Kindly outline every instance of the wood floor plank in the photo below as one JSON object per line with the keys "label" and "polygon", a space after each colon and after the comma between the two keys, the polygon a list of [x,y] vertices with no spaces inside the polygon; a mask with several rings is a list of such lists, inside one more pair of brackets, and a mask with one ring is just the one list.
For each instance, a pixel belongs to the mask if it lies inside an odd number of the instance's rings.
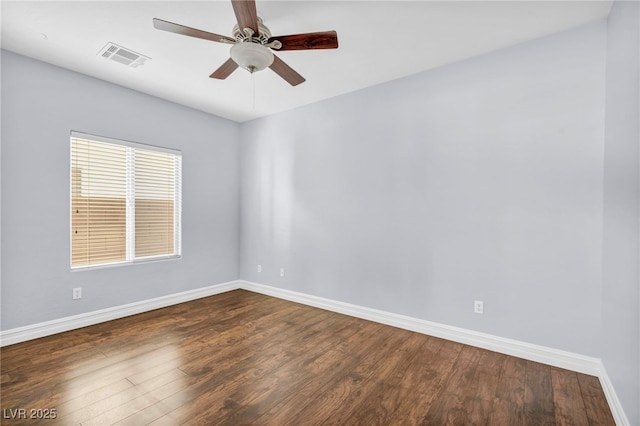
{"label": "wood floor plank", "polygon": [[584,425],[589,424],[576,372],[555,368],[551,368],[551,375],[554,399],[555,413],[555,423],[558,425]]}
{"label": "wood floor plank", "polygon": [[551,381],[551,367],[530,361],[526,361],[526,373],[524,399],[524,421],[525,425],[535,426],[542,425],[551,425],[555,424],[555,417],[553,395],[553,389]]}
{"label": "wood floor plank", "polygon": [[9,374],[8,373],[4,373],[0,375],[0,385],[7,385],[13,382]]}
{"label": "wood floor plank", "polygon": [[319,410],[318,406],[324,403],[333,386],[344,380],[361,381],[362,377],[356,370],[359,364],[370,363],[373,359],[365,360],[379,345],[384,344],[386,337],[381,331],[385,328],[376,323],[363,322],[363,328],[349,340],[353,342],[358,341],[361,345],[340,346],[326,352],[302,369],[303,378],[295,393],[289,393],[287,398],[281,400],[268,410],[258,419],[258,423],[270,423],[277,424],[294,423],[309,414],[302,415],[301,412],[306,411]]}
{"label": "wood floor plank", "polygon": [[51,424],[64,425],[84,423],[92,419],[97,418],[127,403],[132,400],[144,395],[145,393],[132,386],[121,391],[87,405],[83,406],[73,406],[74,411],[60,411],[56,420]]}
{"label": "wood floor plank", "polygon": [[358,404],[352,404],[351,409],[341,410],[345,412],[338,420],[344,419],[343,424],[387,424],[397,405],[405,396],[405,389],[400,385],[411,372],[407,370],[410,364],[426,341],[422,336],[417,336],[412,333],[407,334],[398,332],[398,337],[401,342],[395,349],[373,367],[371,373],[363,377],[363,381],[359,386],[363,395],[362,401]]}
{"label": "wood floor plank", "polygon": [[440,394],[454,366],[460,352],[464,346],[460,344],[436,338],[430,338],[408,367],[407,380],[402,383],[404,393],[411,395],[399,401],[399,402],[389,420],[389,424],[416,424],[424,419],[428,412],[433,400]]}
{"label": "wood floor plank", "polygon": [[496,391],[496,397],[493,402],[493,406],[489,420],[489,424],[496,424],[523,425],[525,420],[524,417],[524,390],[526,374],[526,361],[522,359],[514,357],[507,357],[502,365]]}
{"label": "wood floor plank", "polygon": [[390,328],[386,328],[379,331],[376,339],[373,339],[365,345],[364,351],[354,351],[350,354],[354,357],[355,364],[343,371],[341,375],[313,392],[310,399],[299,413],[290,420],[293,424],[302,424],[309,418],[316,419],[321,423],[326,422],[336,424],[344,424],[352,414],[353,410],[358,406],[376,390],[376,376],[380,374],[381,364],[386,364],[388,359],[392,354],[404,351],[407,346],[406,335],[399,330]]}
{"label": "wood floor plank", "polygon": [[490,425],[503,425],[518,426],[524,424],[524,414],[522,405],[516,402],[501,398],[496,398],[493,402],[492,408],[488,423]]}
{"label": "wood floor plank", "polygon": [[64,418],[70,416],[70,414],[85,409],[93,404],[97,403],[122,392],[128,389],[133,388],[133,384],[125,379],[124,379],[98,389],[86,392],[78,393],[77,395],[69,394],[64,402],[58,403],[55,407],[57,408],[59,421],[65,422]]}
{"label": "wood floor plank", "polygon": [[523,408],[524,404],[524,385],[526,374],[526,361],[522,359],[514,357],[508,357],[503,364],[500,373],[500,377],[496,392],[496,397],[513,401]]}
{"label": "wood floor plank", "polygon": [[[276,380],[272,386],[264,387],[258,396],[254,398],[244,398],[234,395],[226,402],[232,402],[226,419],[233,424],[238,423],[245,424],[255,422],[264,415],[265,411],[289,397],[299,399],[301,394],[308,383],[318,384],[316,377],[320,375],[326,376],[336,369],[335,360],[353,359],[353,356],[342,353],[336,348],[335,344],[356,334],[360,329],[348,321],[339,321],[343,316],[333,314],[330,320],[322,323],[321,334],[315,331],[316,326],[304,327],[304,336],[314,336],[304,344],[299,339],[288,342],[280,350],[287,352],[292,356],[280,368],[268,371],[257,369],[255,373],[262,377],[268,376]],[[303,350],[293,350],[289,346],[290,342],[295,342],[295,346]],[[334,364],[330,367],[326,364],[327,359]]]}
{"label": "wood floor plank", "polygon": [[597,377],[581,374],[577,375],[579,384],[586,410],[587,417],[590,425],[598,426],[601,425],[609,425],[615,423],[610,409],[607,403],[603,390]]}
{"label": "wood floor plank", "polygon": [[[401,386],[409,374],[408,370],[411,363],[420,351],[421,347],[426,344],[428,339],[410,332],[406,337],[398,336],[403,340],[395,349],[376,365],[367,379],[371,384],[367,393],[360,404],[353,406],[351,410],[345,410],[346,424],[388,424],[399,402],[408,396],[407,389]],[[367,388],[363,387],[365,393]]]}
{"label": "wood floor plank", "polygon": [[[146,425],[155,421],[165,415],[167,415],[165,411],[159,403],[154,403],[114,423],[112,424],[115,426],[129,426]],[[85,426],[84,424],[81,426]]]}
{"label": "wood floor plank", "polygon": [[[445,424],[529,425],[537,424],[614,425],[613,419],[597,378],[544,365],[243,290],[236,290],[0,349],[0,406],[3,410],[56,408],[57,418],[40,423],[50,425],[211,425],[259,424],[264,425],[381,424],[390,425]],[[16,418],[0,418],[1,425],[34,424],[31,420]]]}
{"label": "wood floor plank", "polygon": [[[222,377],[213,384],[208,384],[207,393],[203,395],[198,392],[190,392],[195,398],[181,397],[182,404],[169,414],[174,423],[181,423],[191,419],[193,410],[198,410],[202,413],[199,417],[205,422],[217,419],[221,403],[228,416],[241,405],[234,402],[233,397],[234,388],[243,391],[251,391],[251,387],[254,380],[279,365],[288,361],[299,352],[298,344],[294,348],[283,346],[287,341],[282,341],[282,336],[288,335],[294,342],[296,334],[292,330],[297,329],[299,333],[303,333],[305,329],[326,317],[326,313],[322,311],[307,310],[296,315],[288,314],[293,321],[283,321],[277,327],[273,327],[257,336],[243,348],[242,352],[232,357],[235,361],[231,368],[218,372]],[[219,388],[224,385],[224,392],[218,392],[226,396],[223,402],[218,400],[212,404],[211,391]],[[250,380],[243,382],[239,372],[247,372],[245,378]],[[172,405],[172,401],[163,401],[168,405]],[[254,340],[257,338],[264,339],[264,342]]]}
{"label": "wood floor plank", "polygon": [[476,375],[473,380],[476,384],[478,398],[489,401],[492,401],[496,395],[501,371],[508,356],[494,352],[488,351],[482,351],[481,358],[476,369]]}
{"label": "wood floor plank", "polygon": [[443,388],[437,397],[433,401],[426,415],[423,420],[423,424],[468,424],[471,422],[470,417],[470,411],[468,411],[466,405],[469,401],[473,401],[477,393],[477,383],[474,382],[475,373],[482,354],[482,350],[469,346],[465,346],[459,354],[455,364]]}

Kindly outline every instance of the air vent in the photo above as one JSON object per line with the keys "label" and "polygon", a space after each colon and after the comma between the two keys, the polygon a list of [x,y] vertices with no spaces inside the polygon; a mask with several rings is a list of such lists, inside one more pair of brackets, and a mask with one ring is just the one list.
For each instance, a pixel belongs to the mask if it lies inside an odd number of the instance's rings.
{"label": "air vent", "polygon": [[144,62],[150,58],[135,52],[119,45],[110,42],[98,52],[98,55],[103,57],[120,63],[127,66],[134,68],[144,64]]}

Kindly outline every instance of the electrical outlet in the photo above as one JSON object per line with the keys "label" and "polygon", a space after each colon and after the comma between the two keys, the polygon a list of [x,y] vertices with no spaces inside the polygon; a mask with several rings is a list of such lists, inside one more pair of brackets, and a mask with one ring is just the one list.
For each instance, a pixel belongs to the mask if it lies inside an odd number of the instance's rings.
{"label": "electrical outlet", "polygon": [[72,298],[75,300],[77,299],[81,299],[82,297],[82,288],[73,288]]}
{"label": "electrical outlet", "polygon": [[257,271],[258,273],[262,272],[262,267],[259,263],[257,266]]}
{"label": "electrical outlet", "polygon": [[285,276],[285,270],[284,268],[280,268],[280,276],[283,277]]}
{"label": "electrical outlet", "polygon": [[474,313],[479,314],[483,314],[483,301],[479,301],[477,300],[475,301],[474,302]]}

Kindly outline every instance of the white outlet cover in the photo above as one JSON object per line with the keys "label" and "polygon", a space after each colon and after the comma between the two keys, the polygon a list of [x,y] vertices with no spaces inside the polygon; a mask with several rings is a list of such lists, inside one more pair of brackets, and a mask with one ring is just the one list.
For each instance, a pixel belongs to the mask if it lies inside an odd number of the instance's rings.
{"label": "white outlet cover", "polygon": [[284,268],[280,268],[280,276],[283,277],[285,276],[285,270]]}

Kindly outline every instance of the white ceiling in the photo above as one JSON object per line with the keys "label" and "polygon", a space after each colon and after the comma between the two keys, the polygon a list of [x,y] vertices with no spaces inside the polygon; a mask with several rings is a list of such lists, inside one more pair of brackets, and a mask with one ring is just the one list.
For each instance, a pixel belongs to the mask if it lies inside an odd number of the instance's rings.
{"label": "white ceiling", "polygon": [[[229,57],[230,46],[156,30],[151,23],[154,17],[229,36],[236,20],[229,0],[195,1],[118,1],[22,2],[2,1],[2,48],[181,104],[240,122],[286,110],[419,72],[605,18],[609,13],[611,1],[345,1],[257,1],[258,13],[275,36],[316,31],[337,30],[340,48],[336,50],[288,51],[276,54],[308,80],[294,88],[268,69],[252,76],[240,68],[224,81],[207,77]],[[96,55],[110,41],[152,58],[142,66],[134,69]]]}

